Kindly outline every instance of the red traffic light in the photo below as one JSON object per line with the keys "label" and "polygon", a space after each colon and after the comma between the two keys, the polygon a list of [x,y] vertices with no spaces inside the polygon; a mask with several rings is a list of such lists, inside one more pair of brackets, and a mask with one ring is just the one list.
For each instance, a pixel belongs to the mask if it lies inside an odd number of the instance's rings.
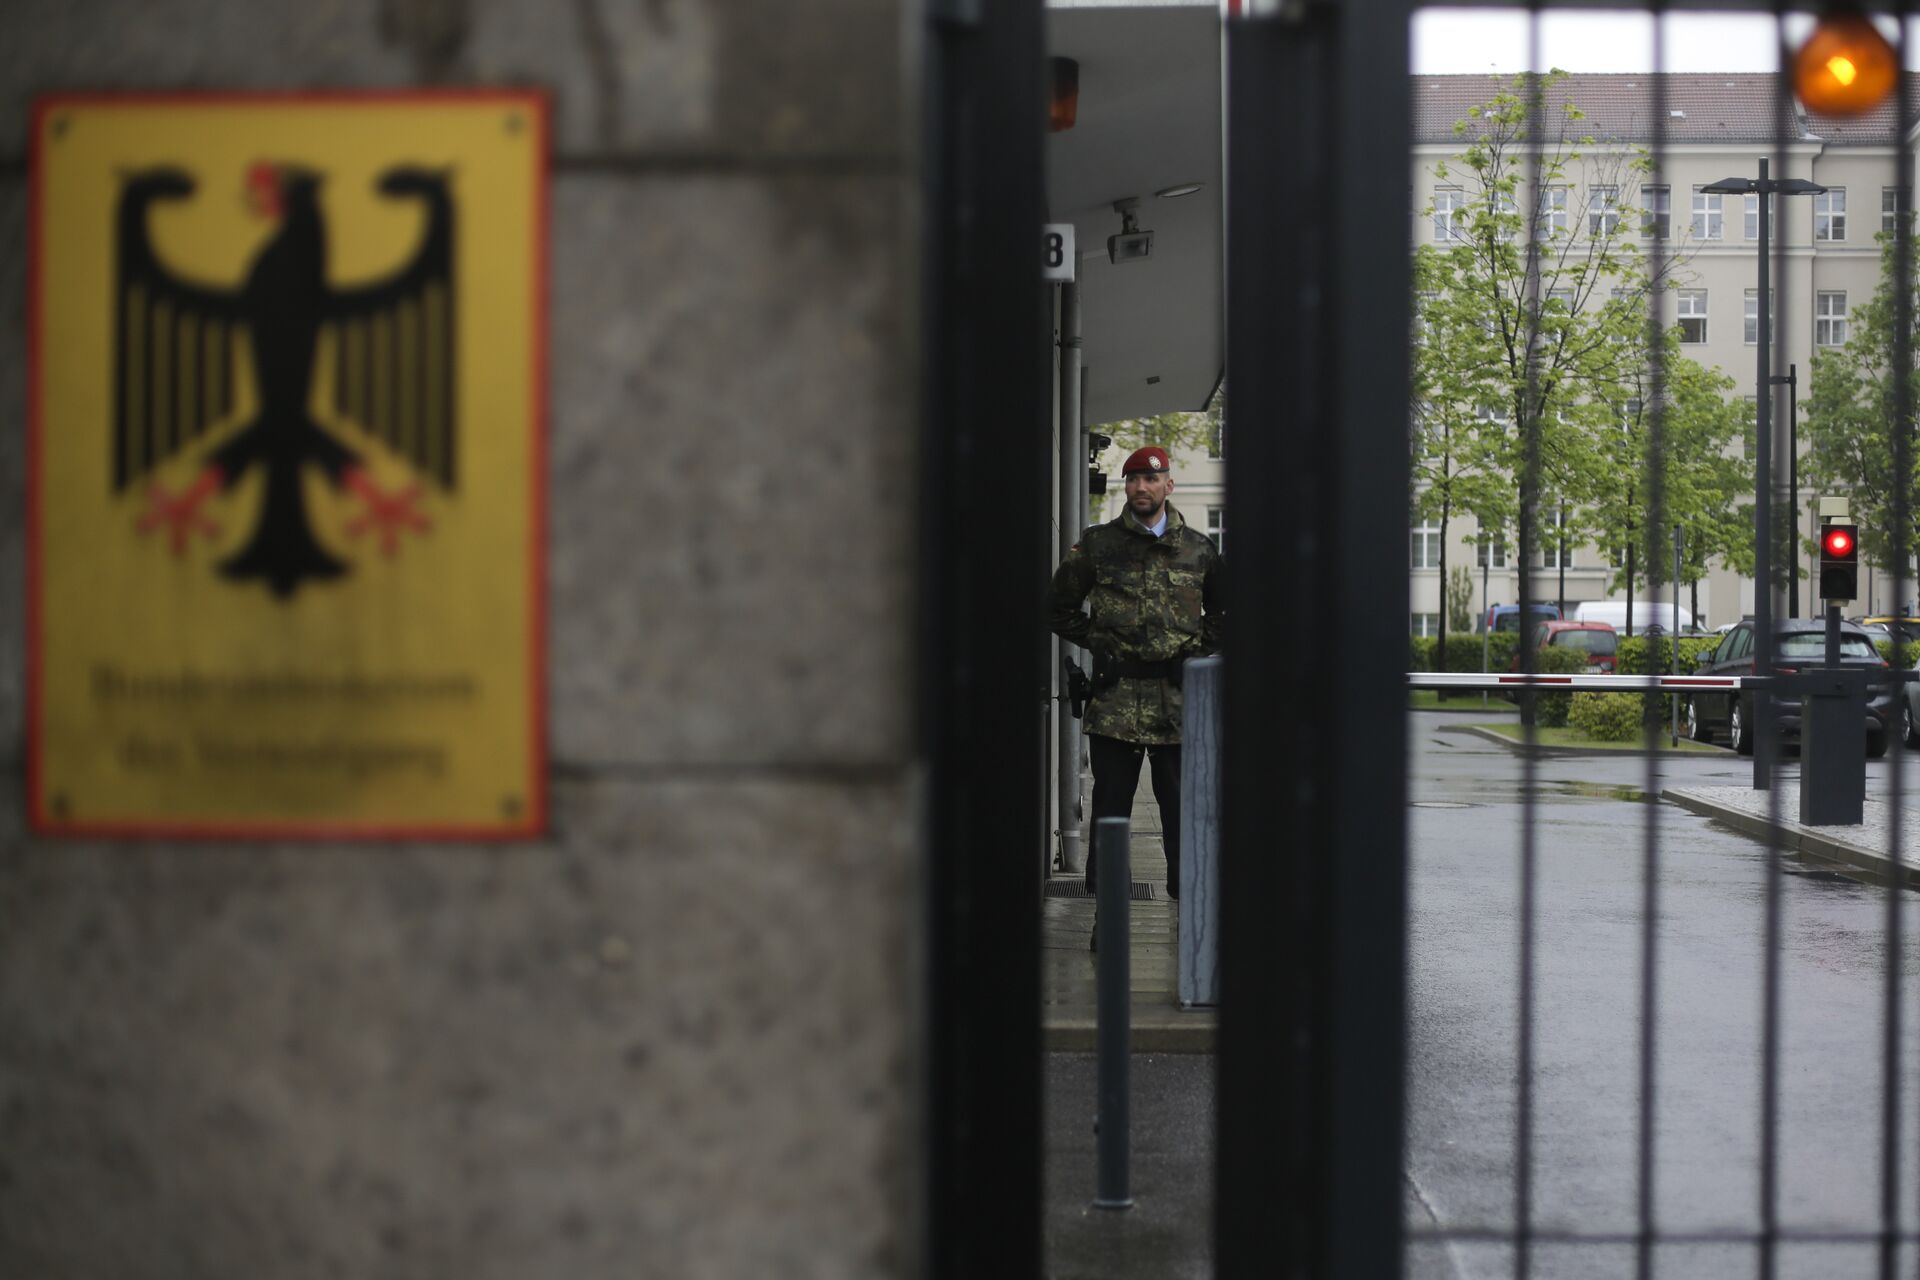
{"label": "red traffic light", "polygon": [[1840,559],[1848,556],[1854,551],[1855,541],[1852,530],[1840,527],[1827,529],[1823,537],[1823,555]]}

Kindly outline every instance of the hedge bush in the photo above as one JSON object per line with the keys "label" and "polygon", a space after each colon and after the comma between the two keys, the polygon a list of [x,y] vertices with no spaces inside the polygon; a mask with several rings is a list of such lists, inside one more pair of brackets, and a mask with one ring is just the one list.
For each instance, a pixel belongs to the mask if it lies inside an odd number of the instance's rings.
{"label": "hedge bush", "polygon": [[1609,693],[1579,692],[1573,694],[1568,716],[1571,727],[1591,738],[1603,741],[1634,741],[1643,731],[1645,709],[1642,695],[1631,693]]}
{"label": "hedge bush", "polygon": [[[1579,674],[1586,670],[1588,656],[1585,652],[1562,646],[1550,646],[1538,651],[1537,670],[1539,674]],[[1568,725],[1572,693],[1541,693],[1536,695],[1535,722],[1539,727],[1563,727]]]}
{"label": "hedge bush", "polygon": [[[1443,669],[1435,664],[1435,654],[1438,644],[1438,637],[1410,637],[1409,671],[1419,672],[1444,671],[1470,673],[1482,671],[1482,641],[1489,638],[1480,635],[1451,633],[1447,637],[1447,662]],[[1488,668],[1499,673],[1507,670],[1519,638],[1516,633],[1493,633],[1488,646]]]}
{"label": "hedge bush", "polygon": [[1875,646],[1882,658],[1894,666],[1902,668],[1912,668],[1920,664],[1920,643],[1908,642],[1904,645],[1904,651],[1899,660],[1895,660],[1892,640],[1875,639]]}
{"label": "hedge bush", "polygon": [[[1655,672],[1665,674],[1672,670],[1673,638],[1665,635],[1652,640],[1642,636],[1619,639],[1616,660],[1616,673],[1637,675],[1649,673],[1649,652],[1653,654]],[[1719,642],[1719,636],[1683,636],[1678,639],[1681,674],[1691,674],[1695,669],[1694,662],[1697,654],[1712,650]]]}

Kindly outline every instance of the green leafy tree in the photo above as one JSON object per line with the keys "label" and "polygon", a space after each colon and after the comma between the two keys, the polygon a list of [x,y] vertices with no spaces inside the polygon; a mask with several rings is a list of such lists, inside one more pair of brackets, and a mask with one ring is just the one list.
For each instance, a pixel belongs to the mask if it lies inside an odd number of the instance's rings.
{"label": "green leafy tree", "polygon": [[[1894,391],[1897,385],[1893,344],[1897,282],[1892,236],[1882,233],[1881,279],[1871,300],[1851,310],[1847,343],[1815,353],[1800,432],[1807,447],[1802,462],[1802,487],[1848,497],[1852,514],[1859,523],[1862,558],[1878,566],[1893,568],[1897,540],[1894,524],[1896,494],[1905,489],[1909,521],[1903,541],[1909,558],[1920,539],[1920,508],[1912,501],[1920,471],[1920,451],[1909,446],[1909,467],[1903,476],[1895,472],[1895,431],[1905,429],[1911,442],[1912,425],[1897,421]],[[1920,377],[1908,366],[1909,406],[1920,393]],[[1910,298],[1915,298],[1915,281],[1910,274],[1905,286]]]}
{"label": "green leafy tree", "polygon": [[[1536,160],[1530,108],[1536,80],[1516,77],[1454,126],[1462,151],[1434,167],[1440,194],[1428,208],[1437,236],[1415,250],[1416,316],[1413,444],[1418,514],[1442,507],[1474,515],[1483,531],[1513,531],[1525,506],[1538,513],[1532,544],[1554,538],[1552,514],[1567,512],[1570,536],[1634,550],[1631,574],[1622,555],[1616,586],[1666,580],[1670,555],[1647,556],[1653,539],[1670,548],[1668,531],[1650,529],[1643,464],[1652,372],[1645,325],[1651,297],[1682,280],[1692,247],[1664,213],[1647,215],[1630,199],[1653,174],[1644,149],[1599,144],[1582,129],[1583,112],[1569,100],[1544,113]],[[1741,415],[1724,397],[1732,382],[1679,355],[1673,334],[1660,351],[1667,385],[1667,516],[1693,529],[1682,573],[1696,583],[1709,557],[1737,551],[1739,535],[1726,513],[1742,482],[1738,461],[1725,456]],[[1565,76],[1556,70],[1538,79],[1542,101]],[[1666,247],[1656,260],[1640,247],[1650,233]],[[1589,192],[1587,207],[1571,207],[1574,191]],[[1533,458],[1525,453],[1529,435],[1539,443]]]}
{"label": "green leafy tree", "polygon": [[1696,585],[1709,557],[1730,555],[1752,544],[1750,522],[1742,545],[1739,526],[1725,517],[1746,487],[1750,472],[1739,457],[1728,454],[1746,416],[1744,404],[1726,398],[1734,380],[1680,355],[1677,330],[1663,331],[1660,358],[1665,379],[1660,478],[1664,487],[1664,518],[1655,524],[1651,510],[1650,441],[1654,426],[1654,362],[1650,359],[1627,366],[1620,389],[1628,394],[1625,399],[1581,405],[1577,411],[1592,429],[1602,467],[1592,477],[1584,517],[1594,540],[1607,550],[1616,569],[1609,588],[1626,591],[1630,610],[1639,589],[1665,587],[1672,577],[1671,525],[1680,524],[1686,532],[1680,580]]}

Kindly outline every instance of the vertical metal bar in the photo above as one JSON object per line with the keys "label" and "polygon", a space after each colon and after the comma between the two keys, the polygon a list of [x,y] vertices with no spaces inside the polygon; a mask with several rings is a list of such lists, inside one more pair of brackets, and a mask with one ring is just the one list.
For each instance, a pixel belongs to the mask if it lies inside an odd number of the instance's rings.
{"label": "vertical metal bar", "polygon": [[1110,817],[1095,820],[1094,855],[1097,861],[1097,962],[1096,966],[1097,1066],[1097,1172],[1094,1208],[1123,1211],[1134,1205],[1129,1188],[1130,1136],[1130,820]]}
{"label": "vertical metal bar", "polygon": [[[1383,0],[1286,8],[1286,16],[1228,19],[1228,245],[1229,491],[1247,474],[1272,494],[1236,517],[1225,648],[1269,660],[1232,665],[1226,677],[1221,906],[1222,949],[1216,1259],[1221,1280],[1280,1275],[1355,1277],[1399,1274],[1402,1237],[1406,905],[1404,690],[1405,608],[1383,608],[1379,590],[1406,591],[1406,541],[1381,511],[1404,508],[1409,465],[1406,453],[1408,255],[1379,249],[1404,242],[1410,84],[1406,69],[1410,6]],[[1341,626],[1308,630],[1289,625],[1295,588],[1309,592]],[[1323,670],[1355,673],[1352,681],[1325,680]],[[1393,164],[1365,164],[1357,158],[1385,154]]]}
{"label": "vertical metal bar", "polygon": [[[1896,616],[1906,616],[1908,556],[1911,552],[1913,439],[1912,337],[1913,315],[1913,250],[1909,212],[1914,165],[1911,137],[1917,118],[1904,69],[1896,83],[1896,221],[1894,243],[1893,351],[1889,376],[1892,383],[1892,463],[1894,476],[1891,538],[1895,577]],[[1904,890],[1897,877],[1890,877],[1886,890],[1886,950],[1883,983],[1884,992],[1882,1066],[1883,1110],[1881,1153],[1882,1192],[1879,1270],[1885,1280],[1896,1275],[1900,1218],[1901,1047],[1903,1038]],[[1904,798],[1905,744],[1897,727],[1905,720],[1896,711],[1888,728],[1889,849],[1896,858],[1904,847]],[[1898,25],[1896,66],[1905,69],[1909,55],[1909,17],[1907,0],[1898,0],[1894,10]],[[1895,631],[1893,666],[1904,667],[1905,634]],[[1908,686],[1896,684],[1897,698],[1904,704]]]}
{"label": "vertical metal bar", "polygon": [[[1800,617],[1801,571],[1801,535],[1803,515],[1799,499],[1797,425],[1797,363],[1789,362],[1786,378],[1788,418],[1789,507],[1791,513],[1789,551],[1791,566],[1788,576],[1788,617],[1796,619]],[[1812,613],[1814,606],[1810,601],[1807,610]]]}
{"label": "vertical metal bar", "polygon": [[[1757,283],[1755,489],[1754,674],[1763,678],[1772,669],[1771,470],[1772,341],[1771,337],[1770,224],[1769,161],[1763,157],[1759,162]],[[1753,785],[1756,789],[1770,789],[1773,758],[1771,700],[1768,689],[1760,687],[1752,698],[1754,728]]]}
{"label": "vertical metal bar", "polygon": [[[1651,1280],[1654,1262],[1658,1019],[1659,823],[1660,763],[1656,751],[1646,752],[1643,840],[1640,982],[1639,1117],[1637,1138],[1636,1271],[1637,1280]],[[1646,341],[1650,372],[1646,529],[1650,616],[1658,620],[1657,598],[1651,586],[1659,563],[1659,533],[1667,528],[1666,487],[1666,343],[1661,311],[1667,262],[1667,236],[1674,232],[1674,199],[1667,186],[1668,220],[1667,235],[1661,235],[1657,223],[1649,247]],[[1652,9],[1653,112],[1652,177],[1656,190],[1666,186],[1666,153],[1668,128],[1664,9],[1657,3]],[[1677,659],[1680,541],[1675,527],[1670,644]],[[1658,654],[1649,636],[1649,674],[1658,671]]]}
{"label": "vertical metal bar", "polygon": [[[1517,1280],[1531,1275],[1533,1216],[1533,1085],[1535,990],[1535,921],[1537,901],[1537,847],[1535,837],[1534,791],[1536,784],[1536,703],[1528,696],[1522,725],[1527,747],[1522,755],[1520,936],[1515,1175],[1515,1229],[1514,1272]],[[1541,395],[1539,366],[1540,266],[1537,217],[1526,218],[1525,274],[1521,318],[1526,341],[1525,384],[1517,425],[1522,433],[1522,467],[1518,535],[1521,668],[1528,677],[1537,672],[1537,652],[1526,640],[1532,614],[1533,594],[1529,561],[1540,474]],[[1529,8],[1527,79],[1528,103],[1527,190],[1537,194],[1543,180],[1543,135],[1546,119],[1540,31],[1541,12],[1537,3]]]}
{"label": "vertical metal bar", "polygon": [[[1770,692],[1763,687],[1754,696],[1755,786],[1767,790],[1765,858],[1761,1134],[1759,1269],[1762,1280],[1774,1280],[1778,1262],[1780,1025],[1783,889],[1780,862],[1780,801],[1771,776],[1777,756]],[[1769,165],[1762,159],[1758,194],[1759,270],[1757,306],[1756,475],[1755,675],[1768,676],[1773,669],[1771,538],[1772,369],[1775,365],[1772,318],[1776,312],[1769,274],[1771,266],[1770,216],[1774,198],[1768,187]],[[1788,71],[1791,65],[1783,7],[1776,9],[1775,154],[1782,178],[1787,177],[1787,140],[1792,108]],[[1782,248],[1787,233],[1784,225],[1779,231]]]}
{"label": "vertical metal bar", "polygon": [[[1078,283],[1069,281],[1060,287],[1060,309],[1058,501],[1059,520],[1057,553],[1063,558],[1077,542],[1087,521],[1087,463],[1083,421],[1081,304]],[[1058,703],[1058,820],[1061,869],[1063,875],[1077,875],[1084,871],[1080,799],[1081,787],[1081,725],[1063,700]],[[1078,663],[1079,648],[1062,639],[1059,643],[1060,656]]]}
{"label": "vertical metal bar", "polygon": [[[1047,523],[1050,321],[1036,256],[1043,217],[1044,58],[1041,8],[1024,0],[939,5],[921,30],[924,115],[921,154],[924,269],[920,317],[924,341],[919,462],[919,750],[927,771],[923,874],[928,988],[926,1233],[920,1271],[935,1280],[988,1276],[1027,1280],[1040,1273],[1042,1140],[1038,848],[1045,839],[1044,787],[1048,772],[1035,712],[1047,681],[1042,579],[1031,568],[1044,558]],[[1011,478],[990,521],[962,519],[956,478],[986,467]]]}

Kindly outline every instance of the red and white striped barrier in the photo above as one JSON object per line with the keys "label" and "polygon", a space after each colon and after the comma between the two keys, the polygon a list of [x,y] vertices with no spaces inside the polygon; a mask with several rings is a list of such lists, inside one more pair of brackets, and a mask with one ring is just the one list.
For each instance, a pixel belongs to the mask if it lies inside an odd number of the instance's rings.
{"label": "red and white striped barrier", "polygon": [[1617,692],[1671,691],[1710,689],[1733,690],[1761,683],[1752,677],[1726,676],[1668,675],[1537,674],[1530,676],[1517,673],[1407,673],[1409,689],[1436,688],[1463,690],[1506,690],[1518,687],[1530,687],[1555,691],[1582,690]]}

